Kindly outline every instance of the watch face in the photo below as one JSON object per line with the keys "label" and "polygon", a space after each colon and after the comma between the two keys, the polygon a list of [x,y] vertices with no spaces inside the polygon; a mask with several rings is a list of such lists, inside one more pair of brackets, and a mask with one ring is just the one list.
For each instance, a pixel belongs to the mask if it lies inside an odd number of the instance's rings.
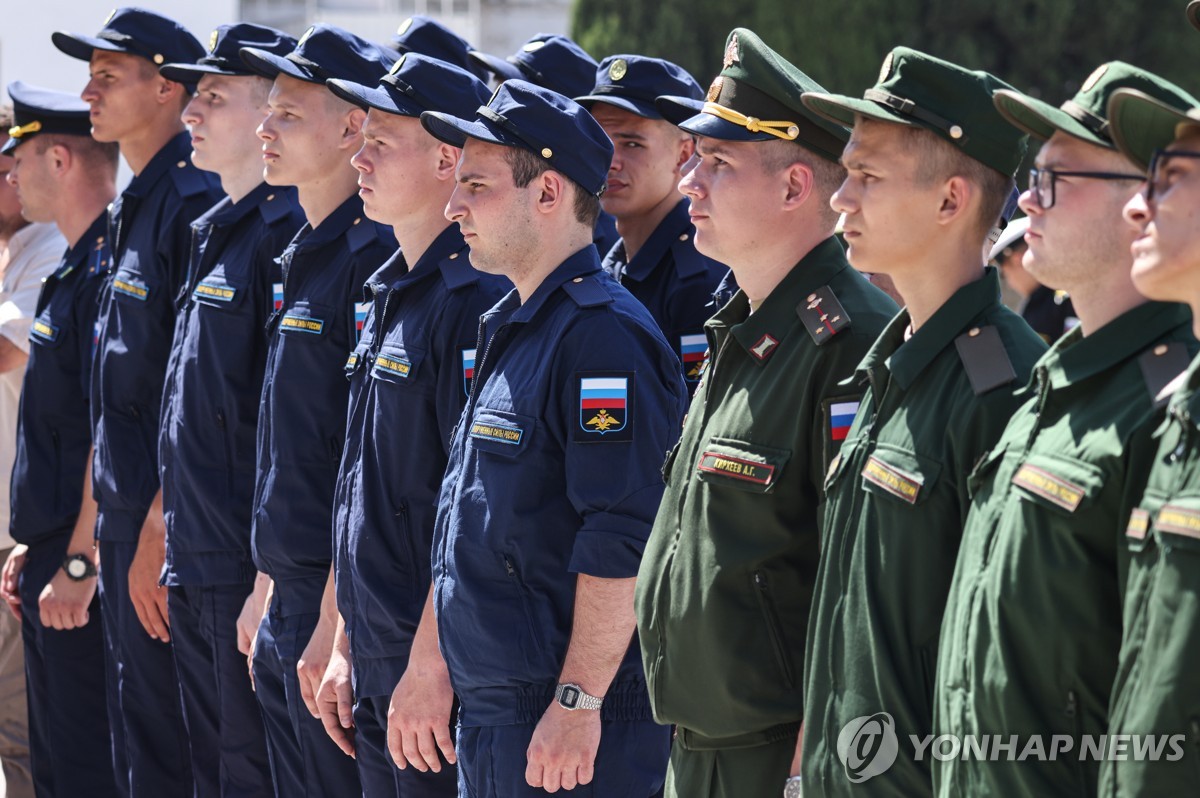
{"label": "watch face", "polygon": [[573,708],[577,706],[579,701],[580,693],[579,689],[570,685],[566,685],[562,687],[560,702],[565,708]]}
{"label": "watch face", "polygon": [[86,575],[87,571],[86,564],[80,559],[73,559],[68,562],[67,569],[68,575],[75,578],[80,579]]}

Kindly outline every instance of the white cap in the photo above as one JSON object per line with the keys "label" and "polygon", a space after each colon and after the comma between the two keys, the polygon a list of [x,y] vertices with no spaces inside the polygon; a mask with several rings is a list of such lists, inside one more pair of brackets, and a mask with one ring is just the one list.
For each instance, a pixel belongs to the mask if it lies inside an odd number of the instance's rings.
{"label": "white cap", "polygon": [[1024,236],[1029,227],[1029,217],[1021,217],[1008,224],[990,251],[989,260],[994,260],[1000,256],[1006,248],[1011,246]]}

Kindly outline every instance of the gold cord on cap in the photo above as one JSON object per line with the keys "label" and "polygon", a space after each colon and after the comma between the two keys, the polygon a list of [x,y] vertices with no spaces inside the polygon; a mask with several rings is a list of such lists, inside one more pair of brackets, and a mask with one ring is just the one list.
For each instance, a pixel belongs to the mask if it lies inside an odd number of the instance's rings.
{"label": "gold cord on cap", "polygon": [[39,132],[42,127],[41,121],[34,121],[23,125],[10,127],[8,131],[8,136],[15,139],[20,138],[26,134]]}
{"label": "gold cord on cap", "polygon": [[799,134],[799,126],[793,121],[770,121],[744,115],[737,111],[710,101],[705,103],[702,110],[705,112],[737,125],[745,127],[750,133],[765,133],[786,140],[795,140]]}

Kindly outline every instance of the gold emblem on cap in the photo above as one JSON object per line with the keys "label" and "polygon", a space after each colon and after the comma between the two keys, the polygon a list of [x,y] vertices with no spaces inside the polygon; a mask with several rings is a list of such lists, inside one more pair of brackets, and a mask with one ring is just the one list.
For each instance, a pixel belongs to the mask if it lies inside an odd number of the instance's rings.
{"label": "gold emblem on cap", "polygon": [[735,32],[731,37],[727,45],[722,62],[724,68],[729,68],[735,63],[740,63],[740,58],[738,37]]}
{"label": "gold emblem on cap", "polygon": [[706,101],[715,103],[720,95],[723,84],[723,77],[718,76],[711,83],[706,96]]}
{"label": "gold emblem on cap", "polygon": [[798,137],[799,133],[799,129],[797,125],[792,125],[787,128],[786,133],[789,139],[793,140]]}
{"label": "gold emblem on cap", "polygon": [[890,76],[894,59],[894,52],[889,52],[885,58],[880,71],[877,83],[882,83]]}
{"label": "gold emblem on cap", "polygon": [[609,72],[610,79],[614,81],[619,81],[628,73],[628,65],[626,61],[618,58],[610,65]]}
{"label": "gold emblem on cap", "polygon": [[218,41],[218,30],[214,29],[210,35],[209,44],[209,49],[210,53],[214,51]]}
{"label": "gold emblem on cap", "polygon": [[951,138],[956,140],[962,138],[964,134],[963,129],[958,125],[952,125],[949,129],[949,134]]}
{"label": "gold emblem on cap", "polygon": [[394,75],[398,73],[402,66],[405,60],[407,54],[402,54],[399,59],[397,59],[390,69],[388,74]]}
{"label": "gold emblem on cap", "polygon": [[311,36],[315,31],[315,26],[310,26],[305,32],[299,40],[297,46],[303,45]]}
{"label": "gold emblem on cap", "polygon": [[1080,91],[1086,92],[1092,89],[1099,81],[1108,70],[1108,64],[1103,64],[1092,72],[1085,81]]}
{"label": "gold emblem on cap", "polygon": [[412,25],[414,20],[411,16],[401,23],[397,30],[397,35],[402,36],[407,32]]}
{"label": "gold emblem on cap", "polygon": [[526,43],[522,48],[522,51],[527,52],[534,52],[540,49],[546,45],[546,42],[540,40]]}
{"label": "gold emblem on cap", "polygon": [[156,65],[160,65],[164,63],[164,56],[156,53],[153,57],[153,61]]}
{"label": "gold emblem on cap", "polygon": [[42,126],[40,121],[35,120],[24,125],[9,127],[8,134],[10,138],[18,139],[28,134],[39,132]]}
{"label": "gold emblem on cap", "polygon": [[549,159],[553,156],[553,152],[550,148],[546,147],[541,150],[541,154],[543,158]]}
{"label": "gold emblem on cap", "polygon": [[106,26],[113,18],[117,12],[117,8],[113,8],[110,12],[102,24],[102,25]]}

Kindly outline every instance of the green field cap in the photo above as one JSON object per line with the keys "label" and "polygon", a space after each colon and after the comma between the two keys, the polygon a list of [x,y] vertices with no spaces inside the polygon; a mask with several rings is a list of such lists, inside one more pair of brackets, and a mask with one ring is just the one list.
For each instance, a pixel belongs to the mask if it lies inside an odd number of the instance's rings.
{"label": "green field cap", "polygon": [[710,86],[701,112],[697,115],[693,108],[661,96],[656,104],[663,116],[687,132],[707,137],[736,141],[753,141],[790,140],[835,163],[839,160],[850,132],[840,124],[834,124],[806,109],[800,98],[806,91],[825,91],[822,87],[768,46],[753,31],[738,27],[729,34],[723,58],[723,69]]}
{"label": "green field cap", "polygon": [[1154,151],[1165,147],[1175,140],[1178,126],[1183,123],[1200,124],[1200,100],[1185,94],[1182,98],[1165,101],[1134,89],[1119,89],[1111,96],[1107,110],[1113,138],[1119,150],[1143,169],[1148,169]]}
{"label": "green field cap", "polygon": [[984,71],[973,71],[906,47],[896,47],[886,57],[876,85],[865,92],[862,99],[816,92],[805,93],[802,101],[812,111],[840,124],[852,125],[856,114],[884,121],[929,129],[963,151],[967,155],[1005,175],[1013,175],[1021,163],[1027,144],[1027,138],[1004,122],[992,102],[992,95],[998,90],[1012,87]]}
{"label": "green field cap", "polygon": [[1091,144],[1109,148],[1114,148],[1107,112],[1109,98],[1117,89],[1134,89],[1169,103],[1187,95],[1182,89],[1154,74],[1120,61],[1113,61],[1100,66],[1089,75],[1076,95],[1058,108],[1014,90],[1005,89],[997,92],[993,100],[999,112],[1013,125],[1038,139],[1048,140],[1055,131],[1061,131]]}

